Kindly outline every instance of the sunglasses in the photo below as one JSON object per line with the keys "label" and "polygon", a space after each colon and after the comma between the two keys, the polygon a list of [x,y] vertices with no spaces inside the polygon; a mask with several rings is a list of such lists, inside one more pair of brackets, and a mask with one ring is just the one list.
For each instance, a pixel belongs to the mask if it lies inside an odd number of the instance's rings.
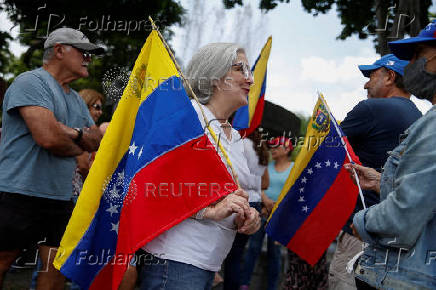
{"label": "sunglasses", "polygon": [[80,52],[83,56],[84,59],[92,58],[93,54],[88,51],[86,51],[71,44],[64,44],[70,46],[74,48]]}
{"label": "sunglasses", "polygon": [[98,111],[102,111],[103,107],[102,109],[102,105],[97,104],[94,104],[90,106],[92,107],[96,110]]}
{"label": "sunglasses", "polygon": [[93,54],[89,53],[91,52],[85,51],[84,50],[74,47],[75,48],[80,52],[82,53],[84,59],[92,58]]}

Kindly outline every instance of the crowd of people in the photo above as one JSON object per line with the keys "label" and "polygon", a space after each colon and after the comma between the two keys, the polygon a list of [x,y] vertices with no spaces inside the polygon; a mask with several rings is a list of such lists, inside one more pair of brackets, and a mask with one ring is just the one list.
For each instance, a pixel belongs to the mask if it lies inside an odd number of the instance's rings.
{"label": "crowd of people", "polygon": [[[392,54],[385,55],[370,65],[359,65],[359,69],[368,80],[364,87],[368,93],[368,99],[357,104],[340,124],[362,165],[352,163],[344,165],[353,179],[356,171],[363,196],[337,238],[335,251],[329,269],[325,253],[313,267],[287,249],[287,271],[281,284],[282,259],[285,248],[267,236],[268,289],[426,289],[436,289],[436,194],[432,194],[436,165],[436,134],[434,129],[435,106],[423,116],[410,99],[411,94],[436,105],[436,21],[432,21],[418,36],[389,43]],[[103,111],[104,95],[89,88],[77,92],[69,86],[72,81],[87,77],[92,54],[103,54],[105,49],[90,42],[82,32],[69,28],[60,28],[50,34],[44,44],[43,67],[18,75],[7,90],[4,97],[0,151],[0,289],[8,269],[23,249],[38,246],[39,258],[33,281],[37,289],[64,289],[65,278],[52,264],[59,244],[108,123],[96,125]],[[185,70],[191,89],[188,93],[202,126],[206,127],[202,111],[208,120],[215,120],[208,125],[218,134],[238,177],[239,188],[154,238],[140,249],[154,258],[149,263],[137,265],[131,260],[119,289],[134,289],[138,284],[141,289],[211,289],[221,278],[218,273],[223,268],[223,289],[250,289],[254,269],[265,239],[265,225],[293,165],[290,156],[294,148],[291,140],[283,136],[264,142],[259,128],[244,139],[228,122],[240,107],[247,105],[247,96],[254,81],[244,48],[234,43],[212,43],[198,49]],[[218,145],[206,129],[211,144]],[[73,283],[70,289],[81,289]],[[218,151],[225,164],[223,153]]]}

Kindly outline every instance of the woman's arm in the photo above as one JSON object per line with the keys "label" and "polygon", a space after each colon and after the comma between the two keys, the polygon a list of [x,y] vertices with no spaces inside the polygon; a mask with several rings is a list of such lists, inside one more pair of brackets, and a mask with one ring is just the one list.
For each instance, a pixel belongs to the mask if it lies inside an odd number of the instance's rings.
{"label": "woman's arm", "polygon": [[268,168],[265,168],[265,170],[261,178],[261,190],[266,190],[269,186],[270,181],[269,176]]}

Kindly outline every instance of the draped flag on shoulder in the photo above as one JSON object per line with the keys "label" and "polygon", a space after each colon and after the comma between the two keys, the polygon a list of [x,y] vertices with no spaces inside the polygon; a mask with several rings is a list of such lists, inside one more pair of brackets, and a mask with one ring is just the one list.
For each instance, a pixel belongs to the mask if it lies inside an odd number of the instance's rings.
{"label": "draped flag on shoulder", "polygon": [[267,68],[267,64],[271,49],[272,41],[271,35],[262,49],[260,54],[252,68],[254,79],[254,83],[250,90],[248,97],[248,105],[242,107],[237,110],[233,119],[232,126],[240,132],[241,136],[248,136],[259,126],[262,120],[266,87]]}
{"label": "draped flag on shoulder", "polygon": [[266,231],[270,237],[284,245],[312,265],[317,262],[344,225],[354,209],[358,193],[358,188],[352,181],[347,171],[343,168],[343,164],[353,161],[358,163],[358,159],[354,154],[349,144],[331,113],[322,95],[320,95],[308,125],[304,144],[298,156],[287,180],[269,218]]}
{"label": "draped flag on shoulder", "polygon": [[218,154],[213,148],[184,89],[178,72],[157,32],[153,30],[149,36],[136,61],[128,83],[99,149],[62,240],[54,264],[65,276],[76,282],[84,289],[117,289],[127,266],[134,256],[135,251],[160,234],[225,195],[237,189],[237,187]]}

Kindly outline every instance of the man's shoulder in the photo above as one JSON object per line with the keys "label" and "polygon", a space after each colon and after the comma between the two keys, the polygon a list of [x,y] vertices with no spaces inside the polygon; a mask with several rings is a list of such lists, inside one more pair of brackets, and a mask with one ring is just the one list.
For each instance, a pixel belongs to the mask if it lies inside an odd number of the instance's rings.
{"label": "man's shoulder", "polygon": [[54,82],[56,82],[47,71],[41,68],[25,72],[17,76],[5,93],[3,108],[7,111],[18,107],[29,106],[40,106],[50,110],[54,110],[53,104],[55,103],[55,91],[56,87]]}
{"label": "man's shoulder", "polygon": [[384,98],[371,98],[364,101],[367,105],[372,107],[375,106],[384,106],[401,105],[399,106],[406,105],[408,106],[413,105],[414,107],[414,104],[409,98],[393,96],[394,97]]}
{"label": "man's shoulder", "polygon": [[392,103],[394,103],[397,101],[392,101],[392,98],[370,98],[363,101],[361,102],[363,102],[369,107],[386,106]]}
{"label": "man's shoulder", "polygon": [[38,68],[33,70],[27,71],[20,74],[15,78],[11,85],[11,87],[24,85],[25,84],[35,85],[35,82],[43,82],[47,78],[46,77],[42,68]]}
{"label": "man's shoulder", "polygon": [[413,115],[421,115],[420,111],[413,102],[409,98],[401,97],[392,97],[388,98],[374,98],[366,100],[365,101],[366,106],[376,115],[380,113],[380,112],[384,112],[384,114],[392,113],[393,114],[398,114],[398,110],[402,111],[401,112]]}
{"label": "man's shoulder", "polygon": [[351,116],[355,117],[359,115],[366,114],[370,112],[369,107],[370,109],[370,105],[368,103],[368,99],[361,101],[354,106],[352,110],[347,113],[348,118],[350,116]]}

